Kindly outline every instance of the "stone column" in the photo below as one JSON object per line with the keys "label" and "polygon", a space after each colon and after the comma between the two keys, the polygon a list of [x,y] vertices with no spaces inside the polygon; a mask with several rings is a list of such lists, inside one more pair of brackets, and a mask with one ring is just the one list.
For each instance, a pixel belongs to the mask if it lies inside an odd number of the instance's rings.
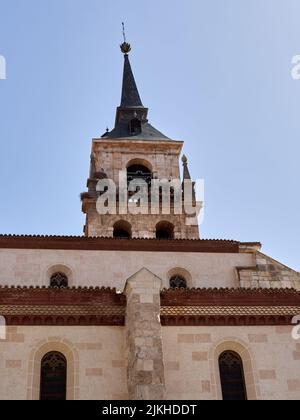
{"label": "stone column", "polygon": [[128,384],[129,398],[133,400],[160,400],[164,399],[165,384],[164,375],[164,369],[162,343],[162,333],[160,319],[160,298],[161,280],[147,269],[143,269],[126,281],[125,293],[127,297],[126,324],[126,348],[128,360],[127,376]]}

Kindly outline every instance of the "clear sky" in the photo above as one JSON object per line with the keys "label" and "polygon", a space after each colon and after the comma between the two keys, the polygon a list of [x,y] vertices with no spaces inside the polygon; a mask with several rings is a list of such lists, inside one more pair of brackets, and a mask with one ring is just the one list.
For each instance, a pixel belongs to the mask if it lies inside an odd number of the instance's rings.
{"label": "clear sky", "polygon": [[72,0],[0,0],[0,55],[4,55],[7,65],[7,80],[0,80],[0,233],[81,235],[84,221],[79,198],[80,192],[85,191],[92,137],[101,136],[107,126],[112,128],[116,108],[120,99],[123,58],[118,47],[122,40],[121,22],[126,21],[128,39],[132,45],[131,61],[144,105],[150,107],[150,122],[171,138],[185,141],[185,152],[188,157],[193,178],[204,178],[206,185],[206,211],[201,237],[263,242],[263,251],[300,271],[299,245],[300,227],[299,219],[300,81],[291,78],[292,56],[300,54],[300,0]]}

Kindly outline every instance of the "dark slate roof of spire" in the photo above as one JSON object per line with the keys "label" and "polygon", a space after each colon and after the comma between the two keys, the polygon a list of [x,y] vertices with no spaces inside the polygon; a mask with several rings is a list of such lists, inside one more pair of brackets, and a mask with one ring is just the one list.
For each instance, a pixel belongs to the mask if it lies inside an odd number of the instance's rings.
{"label": "dark slate roof of spire", "polygon": [[124,54],[124,64],[123,81],[122,94],[121,103],[121,107],[143,107],[143,106],[137,87],[131,67],[129,59],[128,54]]}
{"label": "dark slate roof of spire", "polygon": [[119,123],[118,123],[116,127],[111,131],[104,134],[101,138],[122,138],[126,139],[147,140],[171,140],[163,134],[149,123],[144,123],[142,126],[142,132],[138,134],[133,136],[129,134],[128,129],[128,122],[124,121]]}
{"label": "dark slate roof of spire", "polygon": [[[123,79],[121,103],[117,110],[116,115],[115,126],[111,131],[107,130],[107,132],[102,135],[102,138],[109,138],[116,139],[114,138],[145,140],[171,140],[154,127],[148,122],[148,108],[144,107],[140,97],[131,66],[128,54],[131,50],[130,44],[124,42],[121,46],[121,50],[124,55],[124,62]],[[130,124],[133,119],[138,119],[141,124],[141,131],[132,132]]]}

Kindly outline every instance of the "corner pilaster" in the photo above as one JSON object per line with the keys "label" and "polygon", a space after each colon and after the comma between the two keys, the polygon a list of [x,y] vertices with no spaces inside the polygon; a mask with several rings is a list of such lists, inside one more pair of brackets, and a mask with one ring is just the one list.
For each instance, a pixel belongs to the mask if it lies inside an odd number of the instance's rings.
{"label": "corner pilaster", "polygon": [[129,398],[133,400],[164,400],[165,386],[162,338],[162,332],[160,320],[160,300],[161,280],[147,269],[143,269],[127,280],[125,291],[127,298],[126,321],[126,348],[128,360],[128,369],[127,374]]}

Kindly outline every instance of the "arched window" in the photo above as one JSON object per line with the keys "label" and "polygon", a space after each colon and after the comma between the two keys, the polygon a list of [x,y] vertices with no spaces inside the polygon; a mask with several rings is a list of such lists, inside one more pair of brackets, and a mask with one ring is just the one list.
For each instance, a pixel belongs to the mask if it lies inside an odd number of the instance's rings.
{"label": "arched window", "polygon": [[143,179],[145,181],[150,185],[151,183],[152,175],[151,170],[149,170],[146,166],[137,164],[133,164],[135,165],[130,165],[127,169],[127,179],[128,183],[132,181],[133,180],[139,179]]}
{"label": "arched window", "polygon": [[58,272],[52,275],[50,279],[50,287],[53,288],[67,288],[68,286],[68,278],[64,273]]}
{"label": "arched window", "polygon": [[125,239],[130,239],[132,235],[131,227],[130,223],[129,223],[125,221],[118,221],[114,226],[114,230],[113,234],[114,238]]}
{"label": "arched window", "polygon": [[187,288],[187,282],[183,276],[177,275],[175,275],[171,277],[170,282],[170,287],[175,289],[178,288]]}
{"label": "arched window", "polygon": [[243,365],[241,357],[236,353],[232,351],[225,351],[220,355],[219,360],[219,366],[223,399],[224,400],[247,400],[247,396],[246,391],[244,375]]}
{"label": "arched window", "polygon": [[40,400],[66,400],[67,367],[67,363],[66,359],[64,355],[58,352],[50,352],[45,355],[42,360],[41,365],[40,397]]}
{"label": "arched window", "polygon": [[174,225],[168,222],[161,222],[157,224],[156,229],[156,238],[159,239],[174,239]]}

